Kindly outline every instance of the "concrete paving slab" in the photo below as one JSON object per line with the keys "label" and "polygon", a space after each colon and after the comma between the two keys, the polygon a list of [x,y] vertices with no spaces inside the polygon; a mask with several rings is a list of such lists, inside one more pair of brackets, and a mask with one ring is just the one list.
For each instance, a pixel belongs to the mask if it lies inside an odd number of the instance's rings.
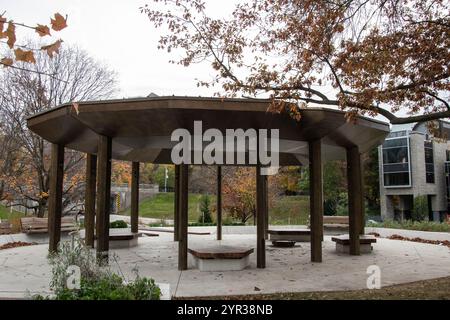
{"label": "concrete paving slab", "polygon": [[[450,249],[444,246],[378,238],[372,253],[358,256],[336,253],[331,237],[325,236],[323,244],[323,263],[310,263],[310,243],[302,243],[290,248],[274,248],[268,240],[266,248],[267,267],[263,269],[256,269],[256,255],[251,253],[249,267],[240,271],[214,272],[201,272],[195,269],[191,269],[181,272],[177,270],[177,258],[178,245],[173,239],[173,234],[161,232],[159,237],[141,237],[137,246],[130,249],[118,249],[113,251],[111,266],[113,270],[124,275],[127,280],[134,280],[136,268],[140,275],[154,278],[156,282],[168,284],[172,296],[180,297],[205,296],[284,292],[330,291],[339,290],[362,289],[366,288],[367,275],[367,266],[378,265],[381,271],[381,282],[383,286],[446,276],[450,276]],[[51,271],[46,258],[48,248],[46,244],[2,250],[0,252],[0,297],[23,297],[36,292],[48,293]],[[237,246],[256,247],[255,234],[224,234],[222,242],[215,240],[215,235],[190,235],[188,242],[191,246],[202,246],[222,244]]]}

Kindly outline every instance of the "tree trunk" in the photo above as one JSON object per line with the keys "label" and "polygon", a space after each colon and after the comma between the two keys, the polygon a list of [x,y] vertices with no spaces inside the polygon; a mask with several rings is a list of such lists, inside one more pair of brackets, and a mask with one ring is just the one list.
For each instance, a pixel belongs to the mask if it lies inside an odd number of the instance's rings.
{"label": "tree trunk", "polygon": [[37,217],[41,218],[44,217],[46,209],[47,203],[47,199],[41,199],[39,202],[37,213]]}

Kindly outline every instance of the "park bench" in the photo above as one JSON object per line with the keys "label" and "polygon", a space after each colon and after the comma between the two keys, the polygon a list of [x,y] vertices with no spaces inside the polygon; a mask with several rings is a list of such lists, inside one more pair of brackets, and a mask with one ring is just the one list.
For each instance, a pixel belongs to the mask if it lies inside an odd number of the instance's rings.
{"label": "park bench", "polygon": [[271,240],[273,245],[277,247],[291,247],[295,245],[295,242],[310,242],[311,232],[309,229],[272,229],[268,230],[269,240]]}
{"label": "park bench", "polygon": [[[21,227],[22,232],[29,234],[33,234],[48,233],[48,219],[46,218],[28,217],[24,217],[20,219]],[[74,217],[71,216],[61,217],[61,232],[69,232],[77,230],[78,228]]]}
{"label": "park bench", "polygon": [[7,220],[2,220],[4,221],[0,221],[0,234],[10,234],[11,232],[12,224]]}
{"label": "park bench", "polygon": [[337,235],[344,234],[349,232],[349,217],[347,216],[323,216],[323,226],[324,234]]}
{"label": "park bench", "polygon": [[201,271],[236,271],[245,269],[249,264],[249,255],[254,252],[254,248],[246,248],[230,246],[221,245],[219,246],[214,246],[203,248],[188,248],[188,252],[193,256],[195,266]]}
{"label": "park bench", "polygon": [[[109,231],[109,248],[112,249],[129,248],[134,247],[138,245],[138,238],[143,236],[143,232],[132,233],[129,228],[110,228]],[[158,236],[157,234],[149,235],[145,234],[148,236]],[[95,235],[94,237],[95,241],[97,238]],[[93,245],[96,246],[96,240]]]}
{"label": "park bench", "polygon": [[[349,236],[350,235],[347,234],[343,235],[332,237],[332,241],[336,243],[336,251],[339,253],[349,253],[350,245],[350,241]],[[361,235],[359,236],[360,248],[360,252],[363,253],[371,253],[373,249],[372,247],[372,243],[376,243],[376,238],[372,235]]]}

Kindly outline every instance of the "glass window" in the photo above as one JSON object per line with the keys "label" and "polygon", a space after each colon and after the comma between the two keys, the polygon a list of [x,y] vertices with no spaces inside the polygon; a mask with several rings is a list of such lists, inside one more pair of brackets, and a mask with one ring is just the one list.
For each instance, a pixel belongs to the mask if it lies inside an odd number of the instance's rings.
{"label": "glass window", "polygon": [[410,186],[409,153],[408,136],[401,136],[396,138],[392,138],[385,141],[382,146],[383,164],[383,168],[384,186]]}
{"label": "glass window", "polygon": [[432,141],[425,141],[424,144],[425,164],[426,178],[426,182],[429,183],[435,183],[434,168],[433,145]]}
{"label": "glass window", "polygon": [[387,137],[388,138],[393,138],[397,137],[406,136],[407,134],[406,130],[402,130],[402,131],[391,132]]}
{"label": "glass window", "polygon": [[387,140],[383,143],[383,147],[384,149],[394,147],[398,147],[402,146],[407,147],[407,140],[406,138],[403,138],[399,139],[391,139]]}
{"label": "glass window", "polygon": [[384,164],[393,163],[408,163],[408,148],[406,147],[399,147],[395,148],[383,149],[383,160]]}
{"label": "glass window", "polygon": [[409,185],[409,172],[403,172],[399,173],[394,173],[384,174],[384,185],[387,186],[405,186]]}

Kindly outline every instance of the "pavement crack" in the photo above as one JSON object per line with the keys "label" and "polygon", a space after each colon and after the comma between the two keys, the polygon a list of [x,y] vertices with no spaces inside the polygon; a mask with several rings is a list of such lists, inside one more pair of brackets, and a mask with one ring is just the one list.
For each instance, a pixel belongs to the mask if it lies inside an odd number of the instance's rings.
{"label": "pavement crack", "polygon": [[413,246],[413,247],[416,252],[416,253],[419,257],[421,261],[424,261],[423,257],[421,255],[417,249],[416,246]]}
{"label": "pavement crack", "polygon": [[182,273],[183,271],[181,270],[178,278],[174,294],[173,296],[177,297],[175,296],[177,296],[177,292],[178,290],[179,284],[181,280]]}

